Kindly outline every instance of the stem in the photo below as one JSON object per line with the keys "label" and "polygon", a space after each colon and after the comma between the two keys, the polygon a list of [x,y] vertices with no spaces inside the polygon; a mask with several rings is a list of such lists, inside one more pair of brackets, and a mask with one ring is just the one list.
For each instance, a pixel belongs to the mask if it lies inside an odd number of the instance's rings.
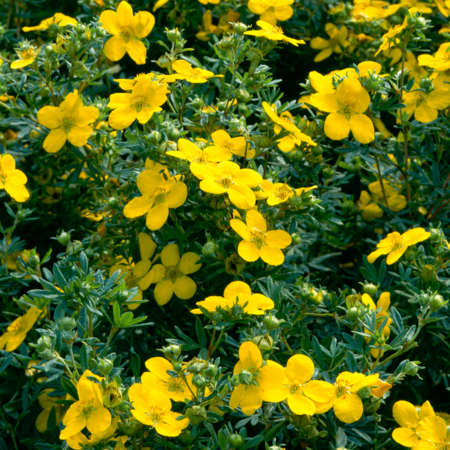
{"label": "stem", "polygon": [[15,450],[18,450],[18,447],[15,438],[15,432],[11,424],[5,420],[5,418],[4,413],[2,408],[0,408],[0,414],[3,421],[6,425],[8,430],[9,430],[9,434],[10,434],[13,441],[14,446]]}
{"label": "stem", "polygon": [[197,403],[197,397],[196,395],[191,388],[187,380],[185,375],[181,372],[179,374],[181,378],[184,382],[193,396],[194,399]]}
{"label": "stem", "polygon": [[112,340],[114,336],[117,331],[118,330],[114,327],[112,327],[107,341],[106,344],[106,346],[109,346],[112,341]]}
{"label": "stem", "polygon": [[377,167],[378,174],[382,191],[384,199],[385,202],[387,207],[389,208],[388,201],[385,190],[384,186],[384,182],[382,177],[380,167],[378,155],[375,155]]}
{"label": "stem", "polygon": [[281,339],[290,353],[293,354],[294,354],[294,352],[289,345],[284,335],[283,336],[282,334]]}
{"label": "stem", "polygon": [[450,203],[450,200],[448,200],[442,204],[431,216],[428,220],[430,220],[431,221],[442,209]]}
{"label": "stem", "polygon": [[233,72],[232,79],[230,84],[228,93],[227,98],[226,106],[225,107],[224,118],[227,118],[228,111],[230,102],[232,89],[235,81],[237,69],[237,67],[234,55],[233,56],[232,58],[233,62]]}
{"label": "stem", "polygon": [[93,337],[93,313],[88,313],[89,321],[89,337]]}
{"label": "stem", "polygon": [[218,347],[225,331],[225,326],[220,332],[219,336],[216,342],[216,343],[212,349],[211,348],[210,356],[212,356],[215,351]]}
{"label": "stem", "polygon": [[75,372],[78,378],[80,377],[74,356],[73,350],[73,346],[71,343],[69,346],[68,344],[70,354],[72,361],[73,366],[75,370]]}

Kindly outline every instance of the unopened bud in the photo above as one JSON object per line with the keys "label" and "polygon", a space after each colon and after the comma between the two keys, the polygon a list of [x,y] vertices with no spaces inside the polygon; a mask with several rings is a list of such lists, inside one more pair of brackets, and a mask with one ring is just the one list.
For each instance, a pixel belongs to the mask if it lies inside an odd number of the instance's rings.
{"label": "unopened bud", "polygon": [[378,289],[378,286],[377,286],[372,283],[365,283],[363,286],[363,291],[371,297],[373,297],[375,296]]}
{"label": "unopened bud", "polygon": [[248,385],[252,382],[253,376],[250,372],[246,370],[242,370],[238,375],[240,384],[244,384]]}
{"label": "unopened bud", "polygon": [[166,358],[172,361],[173,359],[181,354],[181,347],[178,345],[173,344],[166,347],[163,347],[163,353]]}
{"label": "unopened bud", "polygon": [[237,448],[241,446],[244,442],[243,437],[236,433],[232,433],[228,438],[228,442],[232,448]]}
{"label": "unopened bud", "polygon": [[261,335],[253,338],[252,341],[255,345],[256,344],[261,351],[266,351],[270,350],[273,346],[273,338],[269,335]]}
{"label": "unopened bud", "polygon": [[271,315],[264,317],[263,322],[266,327],[267,331],[271,331],[276,329],[279,327],[280,321],[274,316]]}
{"label": "unopened bud", "polygon": [[187,409],[185,414],[186,416],[193,425],[197,425],[207,419],[207,413],[205,408],[201,406],[197,405],[194,406]]}
{"label": "unopened bud", "polygon": [[101,359],[97,364],[97,369],[105,376],[109,374],[113,368],[113,363],[111,360],[104,358],[106,359]]}

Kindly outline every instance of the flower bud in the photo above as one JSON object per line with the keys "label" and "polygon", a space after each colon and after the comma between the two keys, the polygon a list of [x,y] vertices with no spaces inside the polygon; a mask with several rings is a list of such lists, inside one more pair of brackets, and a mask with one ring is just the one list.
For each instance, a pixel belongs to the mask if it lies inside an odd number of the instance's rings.
{"label": "flower bud", "polygon": [[229,445],[233,448],[237,448],[244,444],[244,439],[239,434],[235,433],[233,433],[228,437],[228,441]]}
{"label": "flower bud", "polygon": [[176,140],[178,139],[180,135],[180,131],[176,128],[171,128],[167,130],[166,129],[166,133],[169,139],[172,140]]}
{"label": "flower bud", "polygon": [[157,131],[151,131],[147,136],[147,141],[148,141],[150,145],[156,145],[160,142],[161,138],[161,134]]}
{"label": "flower bud", "polygon": [[218,252],[219,248],[217,244],[211,241],[209,242],[207,242],[202,248],[202,255],[205,257],[214,257],[217,252]]}
{"label": "flower bud", "polygon": [[358,394],[361,399],[367,399],[370,397],[371,389],[368,387],[364,387],[358,391]]}
{"label": "flower bud", "polygon": [[181,34],[177,27],[176,29],[174,29],[167,31],[166,32],[168,38],[171,42],[175,42],[181,39]]}
{"label": "flower bud", "polygon": [[119,203],[118,204],[118,199],[114,197],[109,197],[107,201],[107,205],[109,209],[115,209],[117,208]]}
{"label": "flower bud", "polygon": [[334,170],[330,167],[324,167],[322,171],[322,173],[325,179],[330,179],[334,174]]}
{"label": "flower bud", "polygon": [[191,446],[193,442],[193,439],[190,430],[184,430],[178,437],[179,440],[183,446],[183,448],[187,448]]}
{"label": "flower bud", "polygon": [[375,296],[378,289],[378,286],[377,286],[372,283],[365,283],[363,286],[363,291],[371,297],[373,297]]}
{"label": "flower bud", "polygon": [[45,358],[49,358],[53,356],[53,344],[52,339],[48,336],[42,336],[38,339],[37,344],[34,345],[39,356]]}
{"label": "flower bud", "polygon": [[419,276],[421,280],[428,283],[437,279],[437,276],[435,272],[435,267],[432,265],[427,264],[422,267]]}
{"label": "flower bud", "polygon": [[301,243],[301,239],[298,233],[293,233],[291,236],[293,245],[297,245]]}
{"label": "flower bud", "polygon": [[118,427],[120,433],[129,436],[133,436],[135,435],[142,429],[143,425],[139,422],[133,418],[128,418],[120,421]]}
{"label": "flower bud", "polygon": [[244,384],[248,385],[252,382],[253,376],[250,372],[246,370],[242,370],[238,375],[240,384]]}
{"label": "flower bud", "polygon": [[437,294],[435,295],[434,295],[430,303],[430,307],[431,311],[435,312],[442,308],[447,302],[445,302],[443,297],[441,295]]}
{"label": "flower bud", "polygon": [[247,31],[248,27],[248,26],[243,23],[239,22],[233,25],[233,30],[236,34],[240,35],[244,35],[242,34]]}
{"label": "flower bud", "polygon": [[207,382],[205,378],[205,377],[199,374],[198,374],[194,376],[192,380],[192,383],[196,388],[201,389],[207,386]]}
{"label": "flower bud", "polygon": [[207,413],[205,408],[201,406],[197,405],[194,406],[187,409],[185,415],[193,425],[197,425],[207,419]]}
{"label": "flower bud", "polygon": [[71,237],[70,233],[69,233],[62,231],[60,235],[58,236],[57,237],[58,242],[63,245],[66,246],[68,245],[71,239]]}
{"label": "flower bud", "polygon": [[270,350],[273,346],[273,338],[269,335],[261,335],[253,338],[252,341],[255,345],[256,344],[261,351],[266,351]]}
{"label": "flower bud", "polygon": [[102,374],[106,376],[110,373],[113,368],[113,361],[112,361],[108,359],[104,358],[105,359],[101,359],[97,364],[97,368]]}
{"label": "flower bud", "polygon": [[61,325],[64,331],[71,331],[76,327],[77,323],[75,319],[71,317],[65,316],[61,321]]}
{"label": "flower bud", "polygon": [[204,373],[205,373],[206,376],[212,379],[215,378],[215,377],[218,372],[218,368],[217,366],[213,364],[209,364]]}
{"label": "flower bud", "polygon": [[271,315],[264,317],[263,322],[266,327],[267,331],[269,331],[269,332],[278,328],[280,323],[280,321],[274,316]]}
{"label": "flower bud", "polygon": [[242,315],[244,311],[242,306],[238,304],[234,304],[231,309],[231,312],[232,316],[240,316]]}
{"label": "flower bud", "polygon": [[162,68],[167,68],[171,66],[172,62],[167,56],[161,56],[156,62],[157,65]]}
{"label": "flower bud", "polygon": [[346,315],[349,320],[354,321],[358,318],[360,314],[360,309],[354,306],[347,310],[347,311]]}
{"label": "flower bud", "polygon": [[166,358],[172,361],[178,356],[181,354],[181,347],[178,345],[173,344],[166,347],[163,347],[163,353]]}
{"label": "flower bud", "polygon": [[408,361],[405,366],[404,370],[404,374],[405,373],[410,376],[416,376],[418,372],[420,369],[420,367],[416,362]]}
{"label": "flower bud", "polygon": [[197,111],[202,109],[204,105],[204,101],[203,100],[201,97],[196,97],[190,102],[190,106],[195,110],[197,110]]}
{"label": "flower bud", "polygon": [[218,43],[217,45],[220,49],[225,50],[230,49],[233,45],[233,40],[232,38],[227,36],[227,37],[222,38]]}
{"label": "flower bud", "polygon": [[428,231],[430,231],[430,235],[429,239],[431,242],[435,242],[440,240],[443,236],[443,234],[441,230],[439,229],[433,228]]}
{"label": "flower bud", "polygon": [[251,99],[251,95],[244,89],[242,88],[237,91],[236,96],[237,100],[243,102],[247,102]]}
{"label": "flower bud", "polygon": [[235,376],[234,374],[232,378],[231,376],[230,382],[233,387],[235,387],[239,385],[240,383],[239,376],[237,373]]}
{"label": "flower bud", "polygon": [[253,63],[257,63],[262,60],[263,56],[264,56],[262,51],[261,50],[254,47],[251,47],[247,50],[246,55],[247,59],[251,61]]}

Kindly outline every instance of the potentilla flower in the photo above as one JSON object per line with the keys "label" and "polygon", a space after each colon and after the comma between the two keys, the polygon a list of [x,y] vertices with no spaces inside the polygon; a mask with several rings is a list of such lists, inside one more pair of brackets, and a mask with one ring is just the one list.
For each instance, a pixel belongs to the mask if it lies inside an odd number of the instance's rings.
{"label": "potentilla flower", "polygon": [[226,131],[222,130],[217,130],[210,135],[212,139],[215,147],[218,147],[230,151],[234,155],[244,157],[245,155],[247,159],[252,159],[255,155],[255,150],[250,147],[250,143],[247,142],[244,136],[236,137],[232,138]]}
{"label": "potentilla flower", "polygon": [[250,189],[261,184],[262,178],[259,173],[251,169],[241,169],[236,163],[229,161],[219,163],[216,167],[201,165],[196,165],[194,175],[201,180],[199,188],[208,193],[215,194],[223,194],[227,193],[230,200],[236,207],[243,209],[247,209],[255,206],[256,200],[255,193]]}
{"label": "potentilla flower", "polygon": [[328,403],[319,403],[318,408],[320,412],[324,412],[323,409],[326,405],[327,408],[332,406],[335,414],[338,419],[345,423],[353,423],[359,420],[362,416],[364,410],[362,401],[357,392],[366,387],[377,386],[378,374],[367,375],[360,373],[356,373],[344,372],[339,374],[334,384],[335,390],[335,395]]}
{"label": "potentilla flower", "polygon": [[123,58],[126,53],[139,65],[145,64],[147,51],[145,46],[141,39],[144,39],[153,29],[155,22],[155,18],[150,12],[142,11],[133,16],[133,11],[131,5],[125,1],[122,1],[117,8],[117,12],[111,10],[103,11],[100,16],[99,22],[112,36],[106,43],[104,47],[104,52],[108,59],[112,61],[117,61]]}
{"label": "potentilla flower", "polygon": [[33,307],[31,307],[26,314],[16,319],[8,326],[7,330],[0,338],[0,349],[4,349],[8,352],[11,352],[17,349],[25,339],[27,334],[41,315],[42,315],[43,311]]}
{"label": "potentilla flower", "polygon": [[79,433],[86,427],[92,433],[99,433],[106,430],[111,424],[112,418],[108,409],[103,406],[102,396],[99,385],[83,377],[76,385],[79,400],[72,404],[65,415],[63,421],[64,428],[60,434],[60,439],[65,440]]}
{"label": "potentilla flower", "polygon": [[324,381],[316,380],[312,380],[314,373],[314,363],[308,356],[302,355],[294,355],[288,360],[285,372],[285,379],[280,387],[273,389],[267,389],[266,396],[267,401],[275,402],[279,402],[287,399],[288,406],[294,414],[303,415],[312,415],[316,413],[316,404],[328,402],[334,398],[335,394],[335,387],[331,384]]}
{"label": "potentilla flower", "polygon": [[117,130],[121,130],[127,128],[137,119],[141,124],[145,124],[150,120],[154,113],[162,110],[161,106],[167,101],[168,89],[168,85],[152,79],[144,78],[136,82],[131,93],[120,93],[111,95],[108,107],[115,110],[110,113],[109,120],[111,127]]}
{"label": "potentilla flower", "polygon": [[260,15],[260,20],[268,23],[272,25],[276,25],[277,21],[285,21],[291,18],[293,14],[293,9],[290,5],[294,4],[294,0],[249,0],[248,7],[251,12],[255,14]]}
{"label": "potentilla flower", "polygon": [[153,7],[152,11],[154,12],[158,9],[162,7],[168,3],[170,1],[168,0],[157,0]]}
{"label": "potentilla flower", "polygon": [[295,195],[300,196],[303,192],[307,192],[313,189],[317,189],[317,186],[298,188],[299,189],[294,189],[289,186],[285,183],[273,183],[268,180],[263,180],[261,187],[263,192],[259,194],[258,198],[265,199],[267,198],[267,205],[274,206],[283,203],[287,201]]}
{"label": "potentilla flower", "polygon": [[219,4],[221,0],[198,0],[201,4],[205,5],[210,4]]}
{"label": "potentilla flower", "polygon": [[16,164],[14,158],[9,154],[0,155],[0,190],[5,189],[8,194],[15,200],[20,203],[26,201],[30,195],[25,186],[28,180],[26,175],[21,171],[16,168]]}
{"label": "potentilla flower", "polygon": [[143,386],[149,391],[155,389],[164,393],[172,400],[182,402],[186,399],[191,400],[194,398],[192,392],[196,393],[196,389],[192,382],[193,374],[186,374],[186,379],[189,385],[189,387],[180,375],[173,376],[168,373],[168,371],[175,371],[172,363],[166,359],[161,357],[154,357],[149,359],[144,363],[149,372],[144,372],[141,377]]}
{"label": "potentilla flower", "polygon": [[281,27],[278,27],[262,20],[258,20],[257,24],[262,30],[257,30],[244,32],[245,35],[249,35],[259,37],[264,37],[270,40],[277,41],[282,41],[293,44],[296,48],[299,44],[305,44],[305,40],[299,40],[288,37],[284,35],[284,32]]}
{"label": "potentilla flower", "polygon": [[[124,281],[127,289],[138,288],[138,294],[131,300],[138,301],[143,299],[143,291],[147,289],[153,281],[153,273],[150,271],[152,262],[151,263],[151,258],[156,250],[157,246],[151,237],[145,233],[139,233],[138,238],[141,259],[136,265],[131,257],[128,260],[122,259],[119,263],[112,266],[109,271],[110,278],[116,271],[120,271],[120,275],[125,275]],[[139,307],[139,303],[132,303],[127,305],[129,309],[133,310]]]}
{"label": "potentilla flower", "polygon": [[269,360],[263,365],[263,361],[261,352],[257,346],[251,342],[245,342],[241,344],[239,351],[239,362],[234,366],[233,374],[239,376],[240,384],[233,391],[230,398],[229,406],[235,410],[239,405],[243,413],[247,415],[253,414],[257,409],[261,407],[263,401],[272,401],[268,397],[268,392],[275,390],[281,386],[285,378],[284,369],[280,364]]}
{"label": "potentilla flower", "polygon": [[67,438],[66,442],[68,446],[72,449],[76,450],[80,450],[85,446],[89,448],[94,447],[101,442],[106,442],[112,439],[118,427],[118,423],[120,419],[116,416],[112,421],[110,426],[103,431],[96,433],[92,433],[88,439],[84,434],[80,432],[73,436]]}
{"label": "potentilla flower", "polygon": [[180,59],[174,62],[172,66],[173,70],[177,73],[180,80],[184,80],[191,83],[196,84],[200,84],[208,82],[210,78],[217,77],[223,77],[223,75],[215,75],[213,72],[199,68],[194,68],[190,63],[185,60]]}
{"label": "potentilla flower", "polygon": [[335,25],[331,23],[327,23],[325,27],[325,31],[328,35],[329,39],[327,40],[320,37],[316,37],[311,40],[311,48],[318,50],[321,50],[314,59],[314,62],[319,62],[324,60],[330,56],[334,53],[342,54],[342,48],[348,47],[351,43],[347,40],[348,34],[348,30],[346,26],[342,25],[340,29]]}
{"label": "potentilla flower", "polygon": [[246,224],[238,219],[231,219],[230,224],[234,231],[243,239],[238,246],[238,254],[245,260],[249,262],[253,262],[260,258],[265,262],[274,266],[283,264],[284,260],[284,253],[280,250],[287,247],[291,244],[292,240],[291,236],[286,231],[278,230],[267,231],[267,225],[263,216],[257,210],[249,210],[246,214]]}
{"label": "potentilla flower", "polygon": [[426,419],[435,417],[435,413],[429,401],[427,401],[419,408],[406,401],[397,401],[393,407],[393,414],[394,418],[400,427],[393,430],[392,437],[397,443],[406,447],[416,447],[422,437],[420,431],[420,423]]}
{"label": "potentilla flower", "polygon": [[[400,43],[400,39],[399,35],[404,32],[404,31],[408,26],[408,13],[404,19],[403,23],[400,25],[396,25],[392,28],[386,33],[382,36],[383,41],[378,50],[374,56],[376,56],[382,51],[386,51],[393,47],[396,47]],[[414,13],[414,9],[410,9],[409,14]]]}
{"label": "potentilla flower", "polygon": [[143,424],[155,428],[156,432],[162,436],[175,437],[181,434],[182,430],[186,428],[189,424],[189,419],[185,418],[181,420],[177,420],[181,415],[175,412],[171,411],[172,406],[170,398],[164,392],[154,389],[149,391],[141,384],[136,383],[129,388],[128,395],[133,408],[131,412],[134,418]]}
{"label": "potentilla flower", "polygon": [[270,106],[267,102],[263,102],[262,105],[265,112],[272,121],[277,125],[290,132],[297,140],[301,142],[305,142],[310,145],[315,146],[317,145],[309,136],[301,132],[297,126],[296,122],[292,118],[292,116],[280,114],[282,115],[278,116],[275,105]]}
{"label": "potentilla flower", "polygon": [[409,230],[402,234],[397,232],[389,233],[386,238],[380,241],[377,245],[377,249],[369,255],[367,259],[369,263],[374,263],[377,258],[382,255],[388,255],[386,262],[389,265],[393,264],[398,261],[408,248],[409,247],[418,243],[426,240],[430,237],[430,233],[425,231],[423,228],[416,228]]}
{"label": "potentilla flower", "polygon": [[51,130],[44,142],[43,146],[46,151],[50,153],[54,153],[58,151],[63,147],[67,140],[73,145],[77,147],[86,145],[89,138],[93,131],[90,125],[98,119],[99,111],[95,106],[83,106],[83,103],[76,91],[67,95],[66,99],[58,107],[50,106],[45,106],[38,111],[37,117],[40,123]]}
{"label": "potentilla flower", "polygon": [[352,78],[347,78],[341,82],[335,91],[331,92],[323,92],[311,95],[310,104],[322,111],[329,113],[325,121],[324,129],[325,133],[330,139],[337,140],[341,140],[346,138],[351,130],[356,140],[364,144],[371,142],[375,139],[374,125],[368,116],[364,115],[370,104],[370,97],[367,91],[362,86],[359,80]]}
{"label": "potentilla flower", "polygon": [[171,83],[181,78],[177,74],[167,75],[158,74],[152,73],[147,73],[149,74],[142,73],[131,79],[114,79],[115,82],[119,83],[120,88],[125,91],[131,91],[134,87],[138,81],[145,79],[152,81],[158,81],[161,83]]}
{"label": "potentilla flower", "polygon": [[178,151],[168,151],[166,154],[180,159],[189,161],[191,171],[195,174],[197,165],[203,165],[215,167],[218,162],[227,161],[232,158],[232,154],[229,149],[223,147],[215,146],[208,147],[202,150],[197,145],[190,141],[182,138],[178,140]]}
{"label": "potentilla flower", "polygon": [[37,429],[40,433],[44,433],[47,429],[48,423],[48,419],[53,408],[55,412],[55,420],[56,424],[59,424],[65,413],[65,407],[60,401],[66,399],[65,396],[61,397],[51,397],[48,395],[56,390],[48,388],[41,391],[38,397],[38,401],[41,408],[43,409],[38,416],[35,423]]}
{"label": "potentilla flower", "polygon": [[76,19],[72,18],[61,13],[56,13],[55,15],[47,19],[42,20],[39,25],[31,27],[23,27],[23,32],[36,31],[40,31],[48,29],[51,25],[56,24],[61,28],[70,25],[77,25],[78,23]]}
{"label": "potentilla flower", "polygon": [[146,220],[146,224],[149,229],[154,231],[160,229],[167,221],[169,214],[169,209],[177,208],[185,203],[187,196],[187,185],[177,179],[179,178],[170,176],[167,178],[157,171],[153,170],[145,170],[137,176],[137,186],[142,196],[133,198],[124,208],[124,215],[128,218],[136,218],[147,214]]}
{"label": "potentilla flower", "polygon": [[411,90],[403,95],[403,102],[406,106],[400,113],[406,112],[408,118],[414,114],[415,119],[419,122],[424,123],[428,123],[438,118],[438,110],[444,110],[450,106],[450,89],[444,88],[438,88],[428,92],[423,91],[418,84],[415,84]]}
{"label": "potentilla flower", "polygon": [[[264,315],[265,311],[270,310],[274,308],[274,302],[267,297],[261,294],[252,294],[250,286],[244,282],[238,281],[234,281],[225,288],[223,297],[217,296],[211,296],[202,301],[196,303],[197,306],[200,306],[210,312],[214,312],[219,309],[226,310],[229,314],[233,314],[233,307],[237,305],[241,306],[244,313],[254,315]],[[200,309],[193,309],[190,313],[197,314],[204,314]]]}
{"label": "potentilla flower", "polygon": [[186,253],[180,258],[179,248],[177,244],[169,244],[161,251],[161,260],[162,264],[155,265],[152,270],[153,274],[153,282],[156,283],[154,293],[155,299],[159,305],[163,305],[169,302],[174,294],[179,298],[183,300],[188,300],[194,296],[197,288],[196,283],[188,275],[196,272],[201,268],[201,264],[196,264],[200,258],[196,253],[190,252]]}
{"label": "potentilla flower", "polygon": [[10,64],[11,69],[17,69],[25,67],[32,64],[37,57],[39,53],[40,49],[39,49],[32,45],[26,43],[19,49],[15,50],[19,58],[18,60],[14,61]]}

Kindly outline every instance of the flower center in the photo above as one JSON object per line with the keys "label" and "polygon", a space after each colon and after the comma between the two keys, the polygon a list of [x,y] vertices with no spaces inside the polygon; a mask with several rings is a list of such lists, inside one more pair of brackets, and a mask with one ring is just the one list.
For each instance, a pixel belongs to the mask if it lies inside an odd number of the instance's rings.
{"label": "flower center", "polygon": [[219,147],[223,147],[228,149],[230,150],[234,149],[234,146],[231,140],[226,140],[222,141],[217,143],[217,144]]}
{"label": "flower center", "polygon": [[36,56],[36,51],[34,47],[30,47],[23,50],[17,52],[20,59],[24,60],[28,59],[33,58]]}
{"label": "flower center", "polygon": [[270,31],[271,34],[281,34],[283,35],[284,33],[281,27],[273,26],[273,27]]}
{"label": "flower center", "polygon": [[397,236],[393,237],[392,246],[392,250],[390,251],[395,251],[395,250],[404,248],[405,247],[402,236],[400,235],[401,236]]}
{"label": "flower center", "polygon": [[127,42],[134,36],[134,32],[132,28],[127,26],[123,26],[120,35],[125,41],[125,42],[129,43]]}
{"label": "flower center", "polygon": [[64,118],[62,123],[62,127],[66,133],[66,134],[70,132],[70,131],[74,125],[74,119],[70,118]]}
{"label": "flower center", "polygon": [[288,199],[292,193],[291,189],[285,184],[283,186],[279,187],[277,187],[274,193],[274,196],[280,200],[284,201]]}
{"label": "flower center", "polygon": [[150,198],[153,198],[155,204],[161,203],[165,203],[166,189],[163,187],[158,187],[151,193]]}
{"label": "flower center", "polygon": [[153,422],[153,426],[161,422],[163,422],[164,416],[164,412],[157,408],[152,407],[145,413],[147,417],[149,417]]}
{"label": "flower center", "polygon": [[267,244],[265,242],[266,236],[265,232],[262,231],[255,228],[251,231],[251,242],[252,242],[256,245],[259,250],[263,246]]}
{"label": "flower center", "polygon": [[232,185],[234,184],[234,176],[230,173],[226,173],[226,172],[221,174],[221,177],[217,182],[222,185],[225,189],[227,189]]}
{"label": "flower center", "polygon": [[169,392],[184,392],[184,384],[183,380],[179,377],[174,377],[176,378],[171,378],[168,382],[169,388]]}
{"label": "flower center", "polygon": [[189,77],[195,79],[202,78],[201,70],[197,68],[191,68],[189,72]]}
{"label": "flower center", "polygon": [[92,399],[88,399],[90,400],[80,401],[81,405],[81,415],[86,416],[84,417],[88,418],[92,412],[96,409],[93,404],[93,400]]}
{"label": "flower center", "polygon": [[140,95],[142,96],[135,96],[132,98],[131,107],[137,111],[138,113],[147,106],[147,100],[144,96]]}
{"label": "flower center", "polygon": [[175,281],[179,275],[180,271],[178,266],[177,265],[173,265],[171,266],[167,266],[166,269],[165,276],[166,280],[167,278],[172,280],[172,282],[176,282]]}
{"label": "flower center", "polygon": [[351,393],[350,391],[351,389],[349,385],[348,387],[348,381],[346,380],[339,380],[339,381],[335,383],[336,391],[336,397],[338,398],[346,394],[350,394]]}
{"label": "flower center", "polygon": [[132,270],[130,270],[125,278],[125,284],[127,288],[129,288],[136,287],[137,285],[138,280],[135,276]]}

